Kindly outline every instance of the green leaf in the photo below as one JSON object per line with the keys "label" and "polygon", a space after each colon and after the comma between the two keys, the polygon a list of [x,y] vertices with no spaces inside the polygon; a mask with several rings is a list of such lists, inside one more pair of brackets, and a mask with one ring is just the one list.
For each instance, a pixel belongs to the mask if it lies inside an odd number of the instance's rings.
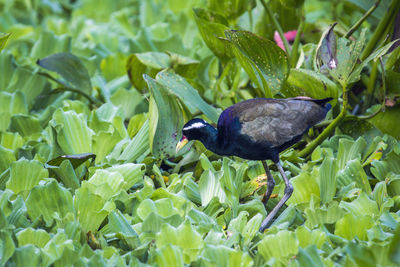
{"label": "green leaf", "polygon": [[224,14],[226,18],[233,21],[236,19],[245,12],[252,8],[256,5],[256,1],[238,0],[230,0],[224,1],[212,0],[208,2],[209,10],[212,10],[221,14]]}
{"label": "green leaf", "polygon": [[163,71],[158,73],[156,77],[156,81],[164,86],[170,92],[182,100],[188,107],[193,108],[197,108],[207,116],[212,122],[217,123],[220,113],[217,109],[205,102],[199,95],[197,90],[190,85],[187,81],[178,75],[172,72],[168,71]]}
{"label": "green leaf", "polygon": [[326,266],[326,262],[323,261],[316,246],[315,245],[311,245],[304,249],[299,247],[299,252],[295,259],[299,266],[311,266],[316,267],[320,266],[321,267]]}
{"label": "green leaf", "polygon": [[226,246],[222,245],[214,245],[209,243],[204,245],[205,246],[202,252],[200,260],[203,265],[208,267],[215,266],[223,266],[232,267],[241,266],[239,267],[252,266],[253,264],[253,260],[248,253],[241,250],[235,250]]}
{"label": "green leaf", "polygon": [[57,133],[57,142],[58,144],[65,154],[78,154],[87,153],[92,151],[92,138],[93,132],[87,125],[87,123],[83,114],[77,114],[73,111],[69,111],[63,112],[60,108],[53,113],[53,119],[49,123]]}
{"label": "green leaf", "polygon": [[88,71],[84,65],[77,56],[69,53],[58,53],[46,57],[39,60],[37,62],[38,65],[48,70],[55,72],[59,74],[69,83],[76,89],[80,90],[86,94],[90,95],[92,91],[92,87]]}
{"label": "green leaf", "polygon": [[233,50],[236,57],[253,82],[255,83],[258,89],[262,91],[262,96],[271,97],[279,92],[282,86],[285,82],[289,74],[289,64],[287,54],[273,42],[246,31],[226,30],[225,34],[232,44],[234,48]]}
{"label": "green leaf", "polygon": [[54,179],[34,187],[26,200],[27,211],[31,219],[36,220],[42,215],[47,227],[51,226],[54,220],[59,221],[63,221],[67,214],[70,213],[74,214],[75,210],[73,206],[72,196],[70,192],[66,189],[60,186]]}
{"label": "green leaf", "polygon": [[189,264],[194,261],[195,261],[204,245],[204,242],[201,236],[192,226],[189,222],[190,221],[186,221],[177,228],[175,228],[166,224],[163,225],[160,232],[156,235],[156,245],[159,247],[167,246],[169,244],[177,246],[181,248],[183,256],[183,260],[185,264]]}
{"label": "green leaf", "polygon": [[333,201],[322,207],[309,207],[304,210],[305,216],[307,220],[305,224],[308,228],[312,228],[311,229],[317,225],[324,224],[330,224],[334,223],[343,217],[344,213],[343,209],[339,207],[339,206],[338,202],[334,201]]}
{"label": "green leaf", "polygon": [[17,114],[18,115],[13,115],[11,118],[10,130],[16,132],[17,132],[23,137],[28,137],[34,135],[38,135],[42,132],[43,128],[42,128],[38,119],[32,116]]}
{"label": "green leaf", "polygon": [[195,20],[199,31],[204,41],[208,47],[222,62],[226,62],[234,56],[231,51],[230,44],[226,40],[222,39],[225,35],[224,36],[224,31],[229,29],[227,20],[220,14],[216,13],[215,10],[208,10],[201,8],[194,8],[193,11]]}
{"label": "green leaf", "polygon": [[400,224],[398,224],[391,242],[390,245],[390,250],[389,248],[390,253],[389,256],[392,262],[396,264],[400,264]]}
{"label": "green leaf", "polygon": [[5,46],[9,37],[10,37],[11,33],[0,33],[0,52],[2,51]]}
{"label": "green leaf", "polygon": [[329,79],[326,76],[312,70],[304,69],[291,69],[287,81],[288,86],[283,86],[282,91],[286,97],[293,97],[301,95],[308,96],[312,98],[319,99],[330,97],[337,99],[340,91],[337,85]]}
{"label": "green leaf", "polygon": [[10,167],[10,164],[16,161],[16,158],[13,151],[9,149],[4,148],[3,146],[0,146],[0,173],[1,173]]}
{"label": "green leaf", "polygon": [[30,245],[23,246],[16,248],[12,257],[10,260],[12,262],[17,266],[35,267],[39,266],[40,260],[40,249],[37,248],[32,245],[28,244]]}
{"label": "green leaf", "polygon": [[1,232],[0,230],[0,265],[5,266],[5,265],[9,259],[13,254],[15,250],[15,245],[12,238],[12,233],[7,231],[2,230]]}
{"label": "green leaf", "polygon": [[372,193],[371,187],[369,183],[367,175],[362,167],[362,166],[359,160],[349,160],[346,165],[346,167],[342,170],[338,171],[337,174],[336,178],[337,180],[337,184],[339,188],[350,185],[351,183],[355,182],[356,186],[361,189],[368,194]]}
{"label": "green leaf", "polygon": [[151,94],[149,110],[150,123],[149,127],[150,137],[149,135],[150,148],[154,156],[158,158],[169,157],[176,154],[175,149],[176,145],[178,142],[178,131],[180,131],[184,123],[182,116],[180,116],[182,109],[177,100],[169,94],[166,88],[148,76],[144,76],[144,78],[148,84]]}
{"label": "green leaf", "polygon": [[125,69],[126,60],[126,56],[124,54],[120,53],[115,53],[115,54],[108,55],[108,56],[101,60],[100,68],[106,80],[109,81],[113,80],[126,74]]}
{"label": "green leaf", "polygon": [[10,178],[7,183],[6,188],[11,190],[17,194],[23,191],[28,191],[38,184],[43,179],[48,177],[48,172],[40,162],[35,160],[30,161],[23,158],[13,162],[10,167]]}
{"label": "green leaf", "polygon": [[368,120],[371,123],[380,130],[384,133],[386,133],[398,139],[400,139],[400,125],[398,124],[393,124],[393,121],[397,120],[397,119],[400,115],[400,106],[396,106],[392,108],[387,108],[383,111],[382,111],[372,118]]}
{"label": "green leaf", "polygon": [[118,210],[111,212],[108,217],[109,223],[109,225],[112,231],[118,233],[118,235],[122,235],[125,240],[129,245],[130,249],[134,249],[140,245],[140,241],[138,236],[137,234],[133,229],[123,214]]}
{"label": "green leaf", "polygon": [[185,266],[182,253],[182,249],[181,249],[177,246],[175,246],[171,244],[166,244],[166,245],[162,247],[157,249],[155,255],[156,253],[156,261],[158,266],[162,267],[177,266],[177,267],[181,266]]}
{"label": "green leaf", "polygon": [[46,244],[50,241],[51,237],[50,234],[45,231],[41,229],[25,228],[16,234],[19,246],[24,246],[30,244],[34,245],[39,248],[44,248]]}
{"label": "green leaf", "polygon": [[314,245],[319,249],[321,249],[325,242],[329,241],[328,240],[326,233],[319,229],[311,230],[309,229],[305,226],[300,226],[295,231],[297,239],[299,240],[299,246],[302,248],[306,248],[309,246]]}
{"label": "green leaf", "polygon": [[337,64],[336,68],[332,68],[329,72],[336,81],[340,83],[342,87],[346,86],[350,83],[355,82],[359,80],[359,72],[354,71],[355,67],[363,49],[365,44],[366,36],[365,38],[366,29],[364,28],[361,32],[359,36],[356,41],[350,41],[344,38],[339,38],[337,49]]}
{"label": "green leaf", "polygon": [[46,168],[51,172],[49,173],[54,173],[55,177],[56,177],[61,180],[65,187],[70,188],[74,190],[80,187],[80,182],[76,174],[73,166],[69,160],[64,160],[59,166],[55,166],[47,165]]}
{"label": "green leaf", "polygon": [[273,258],[282,264],[286,264],[289,262],[289,258],[297,254],[299,247],[299,242],[294,232],[291,232],[286,230],[282,230],[275,234],[271,234],[264,237],[258,244],[258,251],[264,258],[267,262]]}
{"label": "green leaf", "polygon": [[362,192],[358,197],[358,198],[351,202],[346,202],[342,200],[340,203],[340,206],[352,214],[356,216],[368,215],[372,217],[378,215],[379,211],[377,203],[369,198],[367,194],[368,193]]}
{"label": "green leaf", "polygon": [[96,155],[91,153],[82,153],[84,154],[70,155],[63,155],[53,159],[47,162],[48,165],[55,166],[60,166],[62,162],[66,160],[70,161],[74,169],[75,169],[85,162],[86,161],[90,159],[95,159]]}
{"label": "green leaf", "polygon": [[202,206],[205,206],[210,203],[211,200],[215,197],[217,197],[221,203],[224,203],[226,199],[226,195],[223,189],[222,189],[220,180],[222,175],[222,173],[215,173],[210,170],[206,170],[208,171],[204,171],[199,180],[199,189],[201,198],[201,202]]}
{"label": "green leaf", "polygon": [[32,49],[31,53],[31,57],[35,59],[46,57],[52,55],[56,53],[69,52],[71,51],[71,36],[66,34],[62,35],[56,35],[52,32],[45,30],[41,32],[39,39],[35,43]]}
{"label": "green leaf", "polygon": [[333,30],[337,23],[333,23],[328,29],[324,31],[322,35],[316,50],[316,56],[315,60],[317,67],[320,71],[336,68],[338,63],[336,50],[337,46],[336,41],[336,37]]}
{"label": "green leaf", "polygon": [[319,174],[320,182],[319,180],[320,190],[320,194],[322,203],[327,203],[331,201],[335,195],[336,191],[336,175],[338,167],[337,165],[337,161],[332,157],[326,157],[322,163],[319,170]]}
{"label": "green leaf", "polygon": [[317,181],[317,177],[312,176],[310,173],[306,172],[301,172],[299,175],[291,179],[294,189],[293,193],[289,200],[288,199],[287,204],[299,204],[306,203],[310,202],[313,194],[316,198],[320,196],[320,189]]}
{"label": "green leaf", "polygon": [[372,218],[368,215],[354,215],[348,212],[343,218],[336,222],[335,229],[335,234],[348,240],[351,240],[357,236],[360,240],[367,240],[367,230],[371,228],[374,223]]}
{"label": "green leaf", "polygon": [[106,200],[102,197],[90,191],[89,187],[81,187],[76,191],[74,199],[74,206],[77,213],[77,217],[82,227],[83,231],[87,232],[91,231],[93,233],[97,232],[98,228],[111,211],[115,209],[115,204]]}

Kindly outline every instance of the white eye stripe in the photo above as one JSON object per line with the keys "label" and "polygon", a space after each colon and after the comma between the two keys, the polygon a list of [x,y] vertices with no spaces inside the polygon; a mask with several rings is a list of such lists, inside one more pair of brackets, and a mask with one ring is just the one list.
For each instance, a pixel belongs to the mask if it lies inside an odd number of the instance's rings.
{"label": "white eye stripe", "polygon": [[200,128],[205,126],[205,124],[201,122],[197,122],[195,123],[190,125],[183,128],[183,130],[188,130],[196,128]]}

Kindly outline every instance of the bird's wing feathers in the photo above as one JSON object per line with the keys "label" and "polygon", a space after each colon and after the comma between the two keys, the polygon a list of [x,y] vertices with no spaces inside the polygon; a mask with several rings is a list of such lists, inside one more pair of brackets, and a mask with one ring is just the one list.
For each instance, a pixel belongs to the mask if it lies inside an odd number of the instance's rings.
{"label": "bird's wing feathers", "polygon": [[294,99],[289,101],[281,101],[278,99],[256,99],[252,101],[245,101],[232,106],[231,116],[238,117],[242,127],[240,133],[249,137],[256,142],[268,141],[274,146],[279,146],[291,140],[295,137],[303,134],[308,128],[322,120],[325,116],[324,108],[311,101]]}

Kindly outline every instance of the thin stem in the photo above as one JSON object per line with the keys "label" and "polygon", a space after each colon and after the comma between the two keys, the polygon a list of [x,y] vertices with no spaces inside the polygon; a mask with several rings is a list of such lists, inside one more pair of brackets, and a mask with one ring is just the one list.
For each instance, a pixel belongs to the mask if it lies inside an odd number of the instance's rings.
{"label": "thin stem", "polygon": [[69,87],[59,87],[53,90],[64,91],[69,91],[74,92],[81,95],[87,99],[88,99],[90,103],[94,105],[98,105],[102,103],[97,99],[93,97],[78,89]]}
{"label": "thin stem", "polygon": [[379,5],[380,4],[380,0],[377,0],[373,6],[356,22],[346,34],[344,37],[347,38],[349,38],[359,27],[368,17]]}
{"label": "thin stem", "polygon": [[260,1],[268,15],[271,19],[282,40],[287,54],[290,54],[290,47],[288,42],[284,35],[284,33],[281,26],[275,17],[271,10],[267,4],[264,0],[260,0]]}
{"label": "thin stem", "polygon": [[364,111],[369,107],[374,94],[376,81],[378,73],[378,61],[375,61],[372,66],[371,72],[367,87],[367,93],[366,98],[364,103],[363,108]]}
{"label": "thin stem", "polygon": [[341,111],[337,117],[328,125],[319,136],[310,143],[301,151],[298,154],[299,157],[305,157],[309,155],[315,148],[325,140],[336,127],[345,117],[347,113],[348,105],[348,98],[347,85],[343,85],[343,103]]}
{"label": "thin stem", "polygon": [[293,67],[295,67],[297,62],[298,54],[298,49],[302,33],[303,33],[305,26],[305,20],[304,16],[301,16],[301,20],[293,43],[290,58],[292,68]]}
{"label": "thin stem", "polygon": [[385,31],[388,27],[390,23],[394,20],[396,12],[400,6],[400,1],[396,0],[392,0],[392,1],[388,10],[383,17],[377,27],[362,53],[360,59],[363,60],[365,59],[371,54],[375,47],[378,42],[384,34]]}

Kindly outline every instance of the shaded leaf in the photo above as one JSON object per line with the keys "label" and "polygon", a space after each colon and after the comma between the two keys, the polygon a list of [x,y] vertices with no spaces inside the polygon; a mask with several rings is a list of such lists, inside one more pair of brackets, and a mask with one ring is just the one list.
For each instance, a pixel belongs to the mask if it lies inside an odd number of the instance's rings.
{"label": "shaded leaf", "polygon": [[92,90],[91,82],[88,71],[84,65],[78,57],[72,54],[68,53],[58,53],[46,57],[37,61],[38,65],[48,70],[53,71],[59,74],[69,83],[76,89],[80,90],[90,95]]}

